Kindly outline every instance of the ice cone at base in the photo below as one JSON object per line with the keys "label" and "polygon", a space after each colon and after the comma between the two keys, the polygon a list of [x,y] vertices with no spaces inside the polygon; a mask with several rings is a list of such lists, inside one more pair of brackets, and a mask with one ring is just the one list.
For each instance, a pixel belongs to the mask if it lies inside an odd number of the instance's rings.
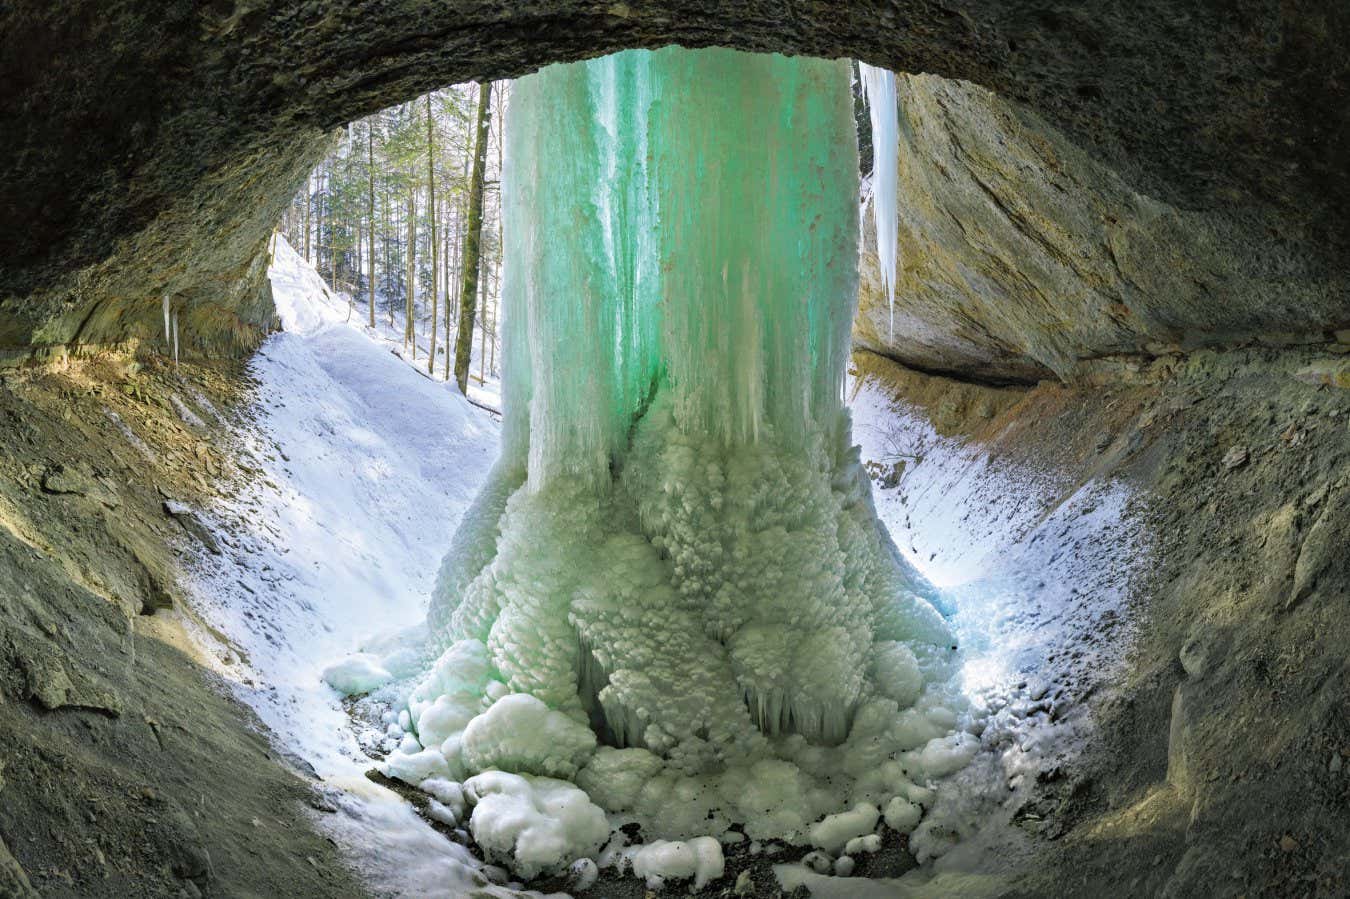
{"label": "ice cone at base", "polygon": [[[610,812],[664,807],[682,796],[688,816],[670,815],[653,832],[677,839],[755,816],[766,834],[800,833],[820,815],[843,808],[863,770],[947,733],[955,719],[944,692],[952,649],[947,625],[925,597],[932,589],[902,560],[877,520],[841,398],[858,282],[858,163],[848,62],[672,48],[549,67],[516,83],[508,115],[505,190],[505,423],[503,456],[444,564],[428,617],[446,657],[410,699],[411,719],[444,722],[451,706],[465,731],[434,731],[450,770],[481,771],[479,719],[505,695],[528,694],[532,725],[497,711],[492,746],[503,771],[550,777],[577,767],[576,781]],[[903,734],[891,725],[903,706],[914,704]],[[882,805],[904,785],[868,789]],[[549,732],[566,747],[567,759],[550,757]]]}

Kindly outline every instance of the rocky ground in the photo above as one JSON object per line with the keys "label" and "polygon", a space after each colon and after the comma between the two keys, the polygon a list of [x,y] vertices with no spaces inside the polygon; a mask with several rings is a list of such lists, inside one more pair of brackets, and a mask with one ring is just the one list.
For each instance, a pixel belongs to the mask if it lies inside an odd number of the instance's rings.
{"label": "rocky ground", "polygon": [[176,585],[175,546],[211,539],[193,512],[248,474],[219,449],[247,385],[238,365],[173,367],[156,361],[85,360],[3,373],[0,384],[0,600],[0,803],[0,896],[104,896],[181,895],[331,896],[360,894],[330,841],[315,831],[312,807],[324,804],[304,778],[274,752],[251,713],[233,699],[186,634],[195,625]]}

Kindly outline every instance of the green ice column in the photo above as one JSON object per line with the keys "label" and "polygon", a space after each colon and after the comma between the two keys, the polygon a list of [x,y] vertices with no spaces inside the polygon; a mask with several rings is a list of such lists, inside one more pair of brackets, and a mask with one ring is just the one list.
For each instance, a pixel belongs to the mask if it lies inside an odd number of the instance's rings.
{"label": "green ice column", "polygon": [[850,326],[857,297],[858,165],[848,62],[671,48],[546,68],[515,83],[508,111],[504,206],[505,435],[502,461],[457,536],[433,598],[429,621],[441,644],[480,640],[506,690],[528,694],[591,725],[614,744],[647,747],[678,768],[694,772],[770,752],[766,739],[789,731],[832,742],[844,738],[861,697],[890,689],[869,674],[899,640],[947,641],[945,628],[877,524],[842,402]]}
{"label": "green ice column", "polygon": [[838,416],[857,274],[857,158],[848,65],[844,62],[673,48],[655,52],[633,51],[584,64],[553,66],[516,83],[507,122],[505,322],[511,359],[530,362],[506,368],[508,428],[517,453],[528,443],[530,479],[539,487],[554,475],[608,480],[611,460],[623,456],[630,424],[658,386],[670,389],[680,426],[712,432],[729,444],[755,441],[767,427],[791,442]]}

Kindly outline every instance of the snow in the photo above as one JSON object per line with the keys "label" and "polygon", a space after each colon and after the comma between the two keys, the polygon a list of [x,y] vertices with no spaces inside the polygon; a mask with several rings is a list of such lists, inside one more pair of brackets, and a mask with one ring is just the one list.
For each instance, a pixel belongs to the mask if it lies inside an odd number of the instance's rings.
{"label": "snow", "polygon": [[[848,840],[844,848],[844,856],[855,856],[863,854],[873,854],[881,849],[881,836],[875,833],[870,833],[865,835],[858,836]],[[903,801],[899,796],[892,801]],[[888,819],[887,824],[895,829]]]}
{"label": "snow", "polygon": [[720,843],[712,837],[703,836],[687,841],[657,841],[635,848],[627,857],[634,874],[645,879],[647,887],[656,891],[671,881],[693,880],[692,890],[700,890],[708,883],[721,877],[724,872],[724,859]]}
{"label": "snow", "polygon": [[367,693],[393,680],[393,675],[381,665],[381,660],[378,656],[368,653],[356,653],[339,662],[325,668],[321,673],[321,679],[343,695],[354,695]]}
{"label": "snow", "polygon": [[884,819],[888,827],[900,833],[910,833],[918,823],[922,814],[922,808],[916,803],[910,801],[905,797],[896,795],[888,802],[884,811]]}
{"label": "snow", "polygon": [[808,835],[812,845],[832,855],[837,855],[852,839],[873,833],[881,814],[876,807],[869,803],[860,803],[851,810],[827,816],[810,828]]}
{"label": "snow", "polygon": [[[278,236],[271,273],[274,298],[285,330],[268,338],[249,365],[257,387],[237,461],[247,468],[247,488],[199,514],[211,527],[225,555],[197,557],[188,576],[195,609],[205,624],[195,636],[223,659],[221,671],[241,699],[253,707],[287,754],[297,757],[337,788],[339,812],[320,819],[380,894],[416,896],[485,890],[492,895],[508,895],[481,874],[482,863],[429,827],[406,801],[363,777],[371,766],[337,692],[323,681],[325,672],[347,690],[362,692],[386,674],[398,679],[426,669],[420,649],[427,597],[457,521],[479,488],[497,454],[498,426],[488,414],[464,401],[451,386],[428,379],[347,318],[347,303],[326,290],[316,273]],[[448,775],[443,756],[436,752],[420,777]],[[196,406],[220,417],[195,396]]]}
{"label": "snow", "polygon": [[528,694],[510,694],[499,699],[484,713],[474,718],[463,731],[462,748],[465,765],[471,770],[483,771],[491,768],[570,779],[585,763],[596,749],[596,739],[589,727],[547,707],[540,699]]}
{"label": "snow", "polygon": [[[865,460],[887,466],[899,459],[908,461],[897,485],[874,493],[877,512],[906,558],[942,588],[955,613],[949,621],[961,648],[958,683],[972,710],[955,733],[932,733],[932,722],[903,710],[893,726],[905,731],[904,767],[949,773],[939,783],[900,785],[884,766],[866,783],[892,829],[911,832],[910,846],[923,867],[886,885],[889,896],[999,893],[1005,858],[1016,854],[1026,838],[1013,819],[1041,774],[1062,769],[1082,749],[1093,726],[1089,714],[1071,701],[1120,675],[1131,635],[1126,601],[1132,580],[1151,565],[1151,552],[1125,484],[1092,479],[1080,483],[1049,467],[990,454],[987,448],[940,436],[918,410],[895,402],[877,383],[866,381],[851,386],[855,433]],[[826,879],[806,880],[785,868],[778,871],[785,890],[803,882],[818,896],[858,896],[853,887],[837,890]]]}

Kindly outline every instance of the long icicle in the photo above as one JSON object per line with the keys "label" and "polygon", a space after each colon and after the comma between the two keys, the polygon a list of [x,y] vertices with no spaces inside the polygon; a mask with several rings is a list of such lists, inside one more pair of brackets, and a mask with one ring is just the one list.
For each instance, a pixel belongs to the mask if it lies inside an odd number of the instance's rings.
{"label": "long icicle", "polygon": [[894,297],[897,267],[898,189],[898,111],[895,75],[891,71],[860,62],[859,68],[863,90],[868,104],[872,133],[873,172],[872,176],[873,198],[873,213],[877,239],[878,257],[888,297],[890,339],[894,338]]}

